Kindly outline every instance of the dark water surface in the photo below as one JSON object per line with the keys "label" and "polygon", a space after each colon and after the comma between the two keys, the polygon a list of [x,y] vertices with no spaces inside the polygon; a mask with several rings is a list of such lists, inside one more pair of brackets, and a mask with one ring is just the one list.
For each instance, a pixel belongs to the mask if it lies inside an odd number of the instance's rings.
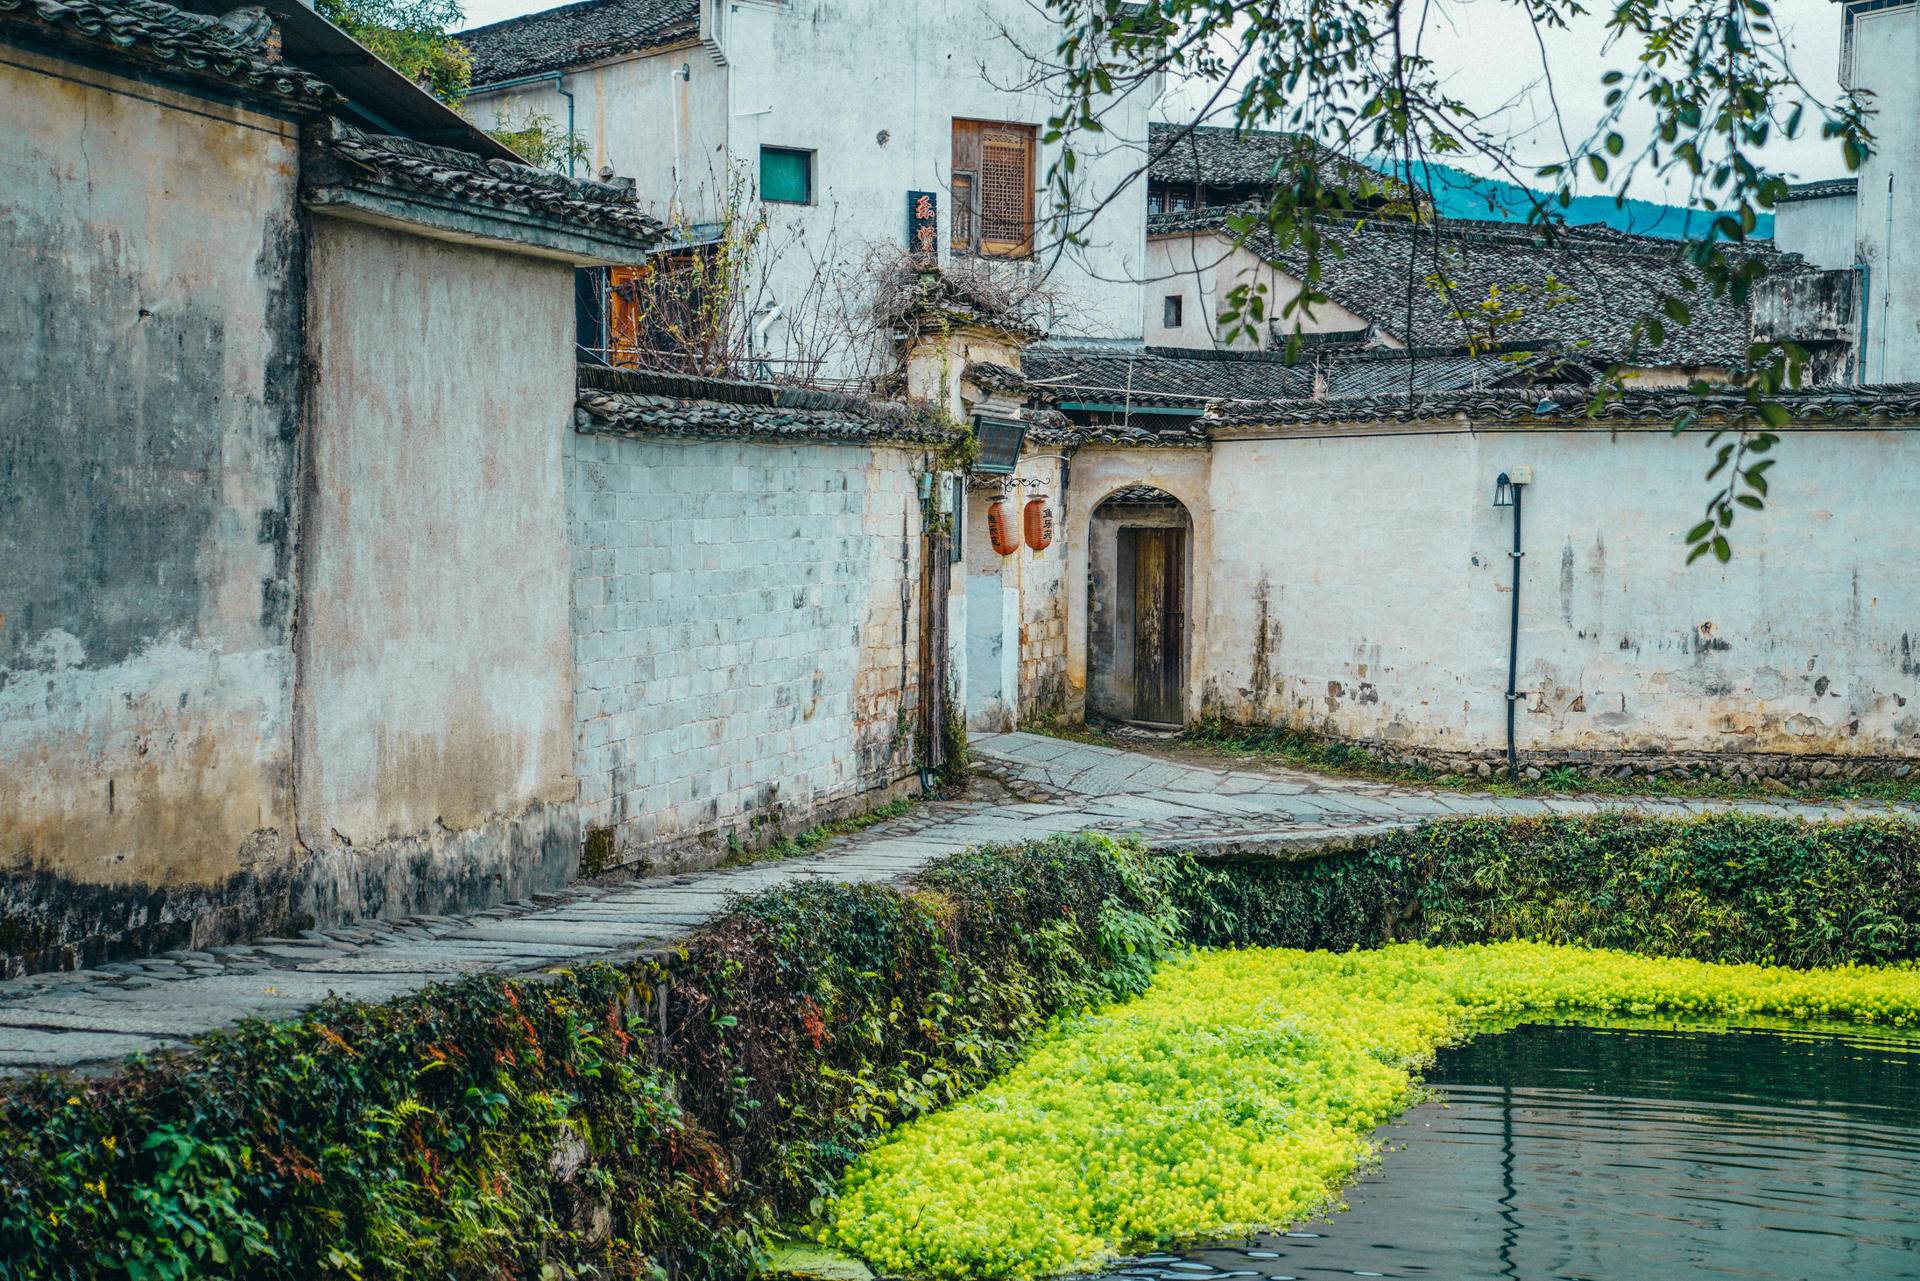
{"label": "dark water surface", "polygon": [[1892,1281],[1920,1277],[1920,1040],[1802,1033],[1674,1031],[1530,1025],[1443,1052],[1426,1078],[1447,1100],[1418,1105],[1379,1133],[1388,1150],[1379,1168],[1349,1191],[1350,1209],[1323,1223],[1234,1245],[1149,1256],[1108,1277],[1387,1278],[1661,1281],[1666,1278],[1740,1278],[1752,1281]]}

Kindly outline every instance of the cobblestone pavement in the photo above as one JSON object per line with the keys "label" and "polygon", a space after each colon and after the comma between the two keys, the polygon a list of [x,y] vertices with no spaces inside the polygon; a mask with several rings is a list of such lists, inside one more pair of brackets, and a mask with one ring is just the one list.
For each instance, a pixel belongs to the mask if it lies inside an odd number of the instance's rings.
{"label": "cobblestone pavement", "polygon": [[807,880],[898,881],[940,855],[976,845],[1092,830],[1139,834],[1157,847],[1219,852],[1319,849],[1445,816],[1582,813],[1615,807],[1668,816],[1732,809],[1812,820],[1892,812],[1913,818],[1914,807],[1791,802],[1512,798],[1412,789],[1281,770],[1254,772],[1183,764],[1140,753],[1026,734],[976,737],[974,747],[981,771],[1002,783],[1012,799],[938,802],[825,847],[808,857],[735,869],[574,887],[464,917],[421,917],[356,925],[204,951],[184,951],[72,973],[39,975],[0,983],[0,1071],[98,1065],[130,1053],[159,1051],[248,1015],[289,1016],[333,993],[373,1001],[472,972],[526,973],[659,947],[721,911],[731,896]]}

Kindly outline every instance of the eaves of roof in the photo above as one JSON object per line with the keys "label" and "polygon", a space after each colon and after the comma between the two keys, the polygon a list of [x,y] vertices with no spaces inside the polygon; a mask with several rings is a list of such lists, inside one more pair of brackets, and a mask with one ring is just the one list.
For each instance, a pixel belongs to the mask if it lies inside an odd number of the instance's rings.
{"label": "eaves of roof", "polygon": [[0,0],[0,35],[95,52],[109,62],[157,72],[169,79],[218,89],[221,94],[260,103],[303,117],[340,105],[341,95],[325,80],[281,57],[271,27],[228,23],[153,0]]}
{"label": "eaves of roof", "polygon": [[[1277,402],[1259,406],[1234,406],[1203,421],[1201,426],[1218,439],[1250,433],[1261,428],[1380,424],[1493,424],[1567,429],[1588,426],[1601,430],[1641,428],[1667,431],[1688,412],[1705,424],[1738,421],[1749,412],[1744,396],[1734,393],[1697,394],[1683,389],[1625,392],[1590,412],[1589,392],[1581,387],[1500,391],[1465,391],[1413,397],[1382,395]],[[1890,384],[1878,386],[1821,388],[1774,397],[1789,413],[1788,430],[1920,430],[1920,384]]]}
{"label": "eaves of roof", "polygon": [[1845,177],[1811,181],[1788,186],[1785,194],[1777,200],[1776,204],[1836,198],[1849,198],[1858,195],[1858,178],[1849,176]]}
{"label": "eaves of roof", "polygon": [[943,446],[962,440],[966,431],[929,405],[871,401],[849,395],[788,386],[691,377],[675,374],[581,366],[575,426],[582,433],[663,438],[748,439],[790,443]]}
{"label": "eaves of roof", "polygon": [[484,160],[470,154],[398,138],[363,133],[337,120],[309,134],[302,195],[309,206],[364,220],[424,229],[428,234],[486,243],[582,265],[634,263],[667,241],[665,226],[639,209],[632,190],[567,177],[521,164]]}

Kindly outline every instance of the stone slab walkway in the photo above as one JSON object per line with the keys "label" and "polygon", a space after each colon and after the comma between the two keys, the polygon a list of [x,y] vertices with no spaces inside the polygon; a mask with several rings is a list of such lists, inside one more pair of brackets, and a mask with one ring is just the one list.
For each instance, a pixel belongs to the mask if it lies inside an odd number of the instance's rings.
{"label": "stone slab walkway", "polygon": [[384,1000],[471,972],[528,973],[660,947],[722,911],[730,897],[806,880],[899,881],[941,855],[984,843],[1018,842],[1083,831],[1140,835],[1154,846],[1210,852],[1293,852],[1338,845],[1444,816],[1586,813],[1609,808],[1678,816],[1731,809],[1814,820],[1893,812],[1913,819],[1914,807],[1743,801],[1533,799],[1411,789],[1282,770],[1235,770],[1177,763],[1147,754],[1026,734],[976,737],[979,766],[1019,800],[938,802],[834,843],[808,857],[735,869],[572,888],[463,917],[421,917],[363,924],[199,952],[179,952],[87,970],[0,982],[0,1072],[103,1065],[130,1053],[158,1051],[250,1015],[289,1016],[334,993],[357,999]]}

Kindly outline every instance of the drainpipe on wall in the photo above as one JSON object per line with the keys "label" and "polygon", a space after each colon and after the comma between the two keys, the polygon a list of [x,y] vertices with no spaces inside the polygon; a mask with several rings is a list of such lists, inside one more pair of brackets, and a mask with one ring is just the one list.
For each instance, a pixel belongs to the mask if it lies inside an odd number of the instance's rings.
{"label": "drainpipe on wall", "polygon": [[1853,367],[1851,381],[1856,385],[1864,385],[1867,381],[1866,369],[1869,337],[1869,324],[1871,308],[1871,266],[1862,258],[1853,265],[1858,280],[1857,297],[1858,330],[1851,359]]}
{"label": "drainpipe on wall", "polygon": [[[1880,382],[1887,381],[1887,341],[1892,273],[1887,271],[1882,284],[1882,319],[1880,327],[1881,356],[1880,365]],[[1890,263],[1892,254],[1893,198],[1895,175],[1889,171],[1887,183],[1887,196],[1884,214],[1885,226],[1882,244],[1882,261],[1883,267]]]}
{"label": "drainpipe on wall", "polygon": [[1510,556],[1512,566],[1509,641],[1509,658],[1506,694],[1506,748],[1509,782],[1518,782],[1518,768],[1516,738],[1516,708],[1520,696],[1517,686],[1517,665],[1522,551],[1522,508],[1524,487],[1532,481],[1531,467],[1517,467],[1497,477],[1494,507],[1511,507],[1513,511],[1513,544]]}
{"label": "drainpipe on wall", "polygon": [[519,77],[468,88],[467,96],[472,97],[531,84],[551,82],[556,93],[565,98],[567,103],[568,177],[574,177],[576,164],[571,144],[576,126],[575,95],[564,86],[565,72],[557,72]]}

